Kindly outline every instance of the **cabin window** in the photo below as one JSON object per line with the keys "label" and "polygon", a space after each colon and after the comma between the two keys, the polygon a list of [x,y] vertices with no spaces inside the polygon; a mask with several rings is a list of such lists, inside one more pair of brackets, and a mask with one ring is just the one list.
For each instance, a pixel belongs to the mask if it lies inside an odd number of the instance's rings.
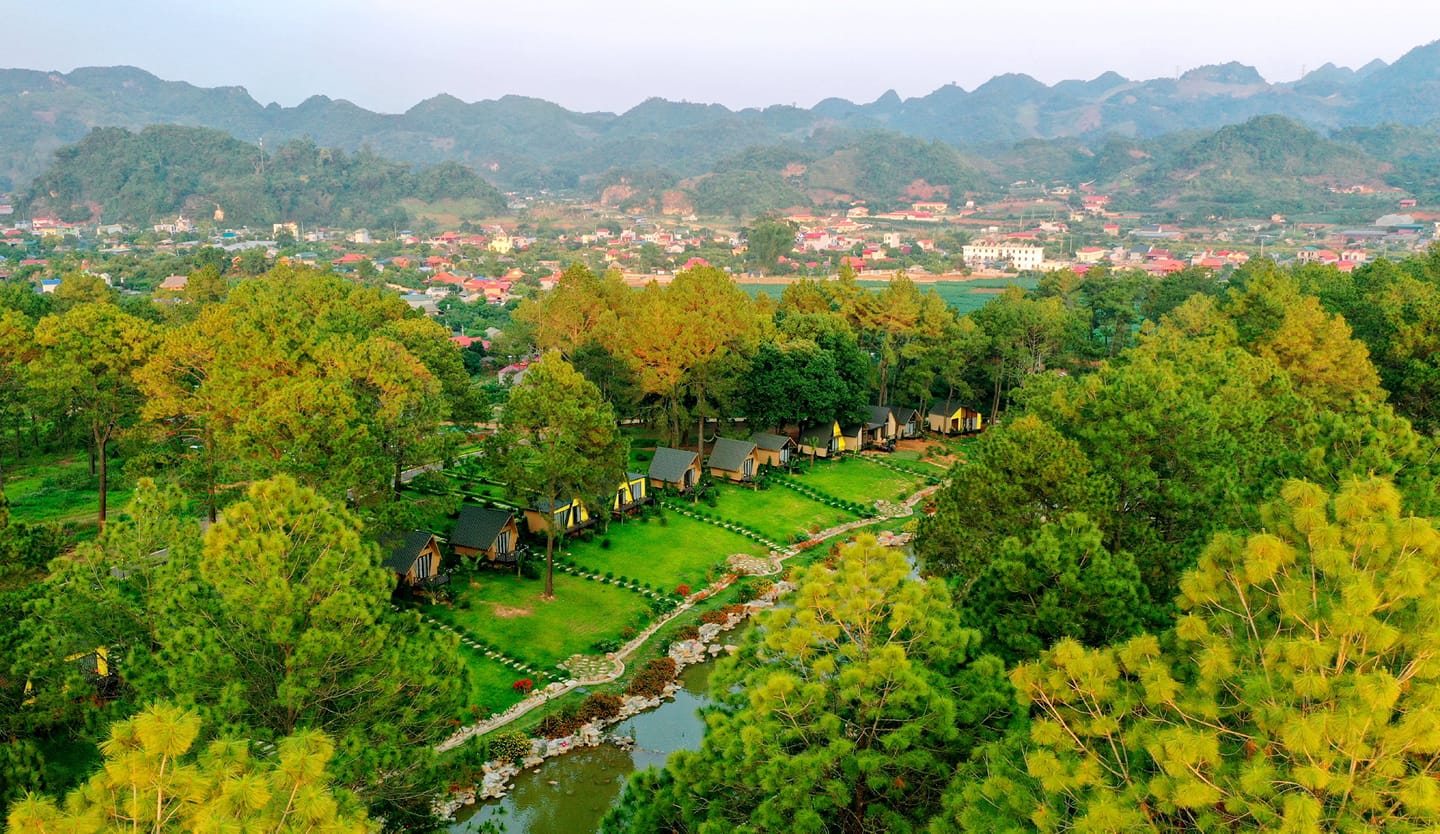
{"label": "cabin window", "polygon": [[790,450],[787,448],[782,448],[779,452],[779,461],[782,465],[788,463],[790,458]]}
{"label": "cabin window", "polygon": [[509,530],[502,530],[499,534],[496,540],[496,550],[497,554],[506,554],[510,552],[511,546],[511,535]]}
{"label": "cabin window", "polygon": [[426,579],[431,576],[432,564],[432,554],[427,552],[421,554],[416,562],[416,579]]}
{"label": "cabin window", "polygon": [[753,475],[754,469],[754,463],[753,459],[747,458],[743,461],[742,470],[743,475],[748,476]]}
{"label": "cabin window", "polygon": [[688,488],[694,485],[695,479],[695,471],[692,469],[687,469],[684,476],[683,485]]}

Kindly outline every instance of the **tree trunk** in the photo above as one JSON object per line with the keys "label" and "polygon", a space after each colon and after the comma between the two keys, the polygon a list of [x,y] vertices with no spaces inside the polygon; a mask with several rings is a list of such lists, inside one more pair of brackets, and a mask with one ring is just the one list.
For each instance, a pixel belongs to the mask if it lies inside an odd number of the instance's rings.
{"label": "tree trunk", "polygon": [[95,463],[95,449],[98,449],[99,465],[98,473],[99,477],[99,494],[97,527],[103,529],[107,514],[107,489],[108,463],[106,457],[108,445],[108,432],[101,434],[97,434],[92,452],[92,471]]}
{"label": "tree trunk", "polygon": [[998,410],[1000,399],[1002,368],[997,369],[995,377],[995,385],[992,403],[991,423],[994,423],[998,414]]}
{"label": "tree trunk", "polygon": [[[703,472],[704,462],[704,435],[703,435],[705,420],[702,412],[698,417],[697,436],[697,460]],[[700,408],[697,407],[697,413]]]}
{"label": "tree trunk", "polygon": [[553,580],[553,559],[555,538],[554,521],[554,516],[552,511],[547,530],[546,572],[543,596],[547,599],[554,599]]}
{"label": "tree trunk", "polygon": [[88,448],[89,470],[91,477],[93,477],[97,474],[96,459],[96,445],[98,445],[98,440]]}

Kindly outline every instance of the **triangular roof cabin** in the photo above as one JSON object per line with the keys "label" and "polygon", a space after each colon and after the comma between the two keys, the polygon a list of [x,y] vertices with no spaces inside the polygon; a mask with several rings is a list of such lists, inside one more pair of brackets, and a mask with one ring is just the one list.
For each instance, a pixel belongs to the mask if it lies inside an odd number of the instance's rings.
{"label": "triangular roof cabin", "polygon": [[513,513],[507,510],[467,504],[462,506],[449,542],[453,551],[462,556],[483,558],[491,562],[511,563],[515,561],[519,530]]}
{"label": "triangular roof cabin", "polygon": [[649,487],[645,473],[627,472],[623,481],[617,485],[616,492],[612,502],[611,512],[618,515],[629,512],[642,506],[650,500]]}
{"label": "triangular roof cabin", "polygon": [[648,477],[652,487],[671,487],[686,493],[698,484],[701,472],[698,453],[692,451],[663,447],[657,447],[648,470]]}
{"label": "triangular roof cabin", "polygon": [[755,444],[757,461],[765,465],[775,467],[784,467],[789,465],[792,456],[796,449],[796,444],[793,439],[785,435],[766,433],[756,433],[749,439]]}
{"label": "triangular roof cabin", "polygon": [[752,479],[756,473],[759,463],[756,452],[757,446],[754,442],[727,438],[718,438],[709,457],[708,465],[713,476],[726,478],[733,481],[744,481]]}
{"label": "triangular roof cabin", "polygon": [[440,570],[442,559],[437,537],[429,530],[413,530],[403,534],[394,534],[382,538],[381,544],[388,552],[387,558],[382,562],[382,566],[394,572],[404,583],[412,585],[425,584],[442,584],[449,579]]}

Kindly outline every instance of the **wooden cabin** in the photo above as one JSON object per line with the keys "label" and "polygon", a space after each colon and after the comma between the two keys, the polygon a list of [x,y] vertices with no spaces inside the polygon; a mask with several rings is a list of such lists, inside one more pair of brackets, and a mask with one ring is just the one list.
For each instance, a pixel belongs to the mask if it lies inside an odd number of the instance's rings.
{"label": "wooden cabin", "polygon": [[749,439],[755,444],[757,460],[763,465],[776,468],[789,468],[797,447],[795,443],[790,437],[784,435],[765,433],[756,433]]}
{"label": "wooden cabin", "polygon": [[632,512],[652,500],[650,493],[646,475],[642,473],[627,472],[624,481],[618,485],[612,503],[611,512],[617,516]]}
{"label": "wooden cabin", "polygon": [[381,543],[390,553],[382,565],[395,573],[402,583],[412,586],[443,585],[449,581],[449,576],[441,572],[442,558],[438,540],[434,534],[427,530],[413,530],[405,534],[385,537]]}
{"label": "wooden cabin", "polygon": [[867,447],[892,448],[898,433],[898,423],[895,411],[888,406],[871,405],[869,409],[869,419],[866,423],[867,441]]}
{"label": "wooden cabin", "polygon": [[577,498],[553,504],[544,500],[537,502],[536,506],[525,509],[525,516],[528,530],[533,534],[544,536],[552,523],[557,533],[561,535],[567,535],[592,525],[595,520],[581,501]]}
{"label": "wooden cabin", "polygon": [[748,482],[753,480],[759,466],[757,446],[754,442],[727,438],[718,438],[707,462],[711,475],[717,478],[724,478],[733,482]]}
{"label": "wooden cabin", "polygon": [[842,451],[852,451],[856,452],[870,445],[869,439],[871,435],[867,428],[867,424],[862,422],[845,425],[841,427],[842,441]]}
{"label": "wooden cabin", "polygon": [[513,513],[508,510],[487,508],[468,504],[462,507],[452,533],[449,543],[453,552],[461,556],[478,559],[492,563],[514,563],[517,557],[516,553],[519,535],[519,529]]}
{"label": "wooden cabin", "polygon": [[917,409],[905,408],[895,409],[895,416],[897,427],[897,438],[902,439],[907,439],[919,437],[921,429],[921,415]]}
{"label": "wooden cabin", "polygon": [[798,450],[801,454],[821,458],[826,458],[836,455],[845,450],[845,443],[839,422],[830,421],[810,425],[801,429],[798,441]]}
{"label": "wooden cabin", "polygon": [[648,471],[648,476],[651,487],[658,488],[670,487],[678,490],[682,493],[688,493],[698,485],[701,474],[701,467],[698,453],[690,451],[665,447],[660,447],[656,449]]}
{"label": "wooden cabin", "polygon": [[927,427],[932,431],[945,435],[979,432],[983,427],[983,418],[980,412],[967,407],[942,404],[931,409],[928,414]]}

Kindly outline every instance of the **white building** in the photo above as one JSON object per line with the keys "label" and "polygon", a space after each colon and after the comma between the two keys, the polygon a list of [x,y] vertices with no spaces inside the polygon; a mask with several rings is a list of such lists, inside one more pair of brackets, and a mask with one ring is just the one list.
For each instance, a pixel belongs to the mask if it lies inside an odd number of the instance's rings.
{"label": "white building", "polygon": [[1042,247],[1020,242],[979,241],[962,246],[962,258],[968,266],[988,263],[1007,262],[1018,270],[1034,270],[1040,268],[1044,260],[1044,252]]}

